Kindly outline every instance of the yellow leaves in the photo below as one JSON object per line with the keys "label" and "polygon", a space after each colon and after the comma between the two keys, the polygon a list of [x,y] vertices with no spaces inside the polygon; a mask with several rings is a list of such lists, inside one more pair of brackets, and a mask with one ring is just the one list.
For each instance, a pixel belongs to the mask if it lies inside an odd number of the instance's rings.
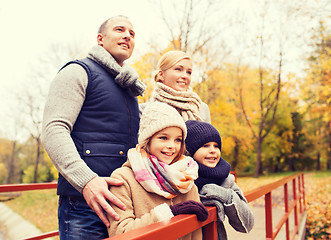
{"label": "yellow leaves", "polygon": [[0,183],[4,183],[6,179],[8,172],[6,167],[5,164],[0,162]]}
{"label": "yellow leaves", "polygon": [[10,154],[11,154],[13,145],[11,141],[7,139],[0,139],[0,162],[1,162],[5,161]]}
{"label": "yellow leaves", "polygon": [[144,82],[147,88],[146,89],[143,96],[139,96],[138,99],[139,103],[141,103],[145,102],[151,97],[154,87],[154,71],[156,67],[157,63],[158,60],[156,55],[152,53],[148,53],[142,56],[132,65],[139,75],[140,80]]}
{"label": "yellow leaves", "polygon": [[[326,172],[325,176],[320,177],[316,177],[316,173],[305,173],[304,177],[305,189],[305,195],[307,216],[306,231],[306,239],[316,240],[317,239],[328,239],[331,235],[331,174]],[[260,176],[259,178],[247,177],[237,177],[237,183],[244,193],[247,191],[252,190],[259,187],[276,181],[284,177],[285,176],[269,176],[271,177]],[[251,205],[258,204],[264,205],[264,198],[262,197],[250,203]],[[272,194],[274,198],[276,194],[280,194],[279,197],[283,197],[283,191],[273,191]]]}
{"label": "yellow leaves", "polygon": [[308,239],[328,239],[331,233],[331,183],[330,185],[331,178],[330,176],[324,177],[314,177],[313,173],[309,174],[305,174],[305,185],[306,197],[307,219],[306,227],[307,231],[306,234]]}

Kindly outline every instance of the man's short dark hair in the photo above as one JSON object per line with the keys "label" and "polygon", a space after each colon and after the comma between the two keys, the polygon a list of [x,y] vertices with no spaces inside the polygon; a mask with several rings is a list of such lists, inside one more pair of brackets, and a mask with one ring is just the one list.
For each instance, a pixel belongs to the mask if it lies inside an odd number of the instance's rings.
{"label": "man's short dark hair", "polygon": [[111,17],[104,21],[99,28],[98,33],[105,34],[105,30],[108,23],[110,21],[117,18],[123,18],[128,19],[128,17],[123,15],[118,15]]}

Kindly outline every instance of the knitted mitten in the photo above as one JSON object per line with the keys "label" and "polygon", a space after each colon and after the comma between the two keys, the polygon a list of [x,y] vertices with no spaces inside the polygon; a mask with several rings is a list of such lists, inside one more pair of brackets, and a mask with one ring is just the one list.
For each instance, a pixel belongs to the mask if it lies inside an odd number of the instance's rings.
{"label": "knitted mitten", "polygon": [[225,204],[230,204],[232,201],[233,195],[233,191],[230,189],[219,186],[215,184],[208,184],[204,186],[199,193],[206,199],[213,199]]}
{"label": "knitted mitten", "polygon": [[175,216],[181,214],[195,214],[197,217],[199,221],[205,221],[208,217],[209,213],[207,209],[206,209],[204,205],[198,202],[190,200],[170,206],[171,211],[172,211]]}

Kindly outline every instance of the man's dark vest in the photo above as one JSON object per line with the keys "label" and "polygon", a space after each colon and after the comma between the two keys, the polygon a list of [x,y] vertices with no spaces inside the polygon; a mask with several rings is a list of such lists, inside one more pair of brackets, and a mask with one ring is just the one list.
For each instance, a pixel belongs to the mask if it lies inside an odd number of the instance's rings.
{"label": "man's dark vest", "polygon": [[[139,123],[139,111],[137,98],[130,95],[126,89],[122,88],[114,82],[114,77],[93,60],[86,58],[81,60],[77,60],[67,63],[64,67],[72,63],[76,63],[82,66],[86,70],[88,77],[88,82],[85,99],[81,110],[74,125],[71,136],[81,157],[92,170],[100,176],[104,176],[109,177],[114,170],[118,168],[126,161],[128,149],[136,146]],[[58,195],[71,196],[83,196],[59,173],[58,187],[57,191]]]}

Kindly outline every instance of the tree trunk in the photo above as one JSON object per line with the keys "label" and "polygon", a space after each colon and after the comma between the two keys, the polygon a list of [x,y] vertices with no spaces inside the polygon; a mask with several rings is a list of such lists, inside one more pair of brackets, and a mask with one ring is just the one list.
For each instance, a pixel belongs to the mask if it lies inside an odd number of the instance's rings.
{"label": "tree trunk", "polygon": [[235,144],[233,156],[233,160],[231,164],[231,170],[233,171],[235,170],[237,165],[239,161],[239,143],[238,139],[235,139]]}
{"label": "tree trunk", "polygon": [[317,160],[316,169],[317,171],[321,170],[320,161],[320,152],[318,152],[317,155]]}
{"label": "tree trunk", "polygon": [[292,156],[288,158],[288,162],[289,168],[291,171],[296,171],[295,168],[294,163],[294,159]]}
{"label": "tree trunk", "polygon": [[257,140],[257,157],[256,161],[254,177],[257,178],[258,178],[259,175],[262,169],[261,168],[261,162],[262,154],[261,150],[262,140],[260,136],[259,136]]}
{"label": "tree trunk", "polygon": [[8,168],[8,175],[6,181],[7,184],[13,183],[14,172],[15,168],[15,162],[16,156],[15,152],[16,146],[16,141],[13,141],[12,148],[12,152],[9,163]]}
{"label": "tree trunk", "polygon": [[40,159],[40,146],[41,148],[40,138],[38,138],[36,139],[37,145],[37,152],[35,166],[34,173],[34,177],[33,182],[36,183],[37,183],[38,177],[38,167]]}

